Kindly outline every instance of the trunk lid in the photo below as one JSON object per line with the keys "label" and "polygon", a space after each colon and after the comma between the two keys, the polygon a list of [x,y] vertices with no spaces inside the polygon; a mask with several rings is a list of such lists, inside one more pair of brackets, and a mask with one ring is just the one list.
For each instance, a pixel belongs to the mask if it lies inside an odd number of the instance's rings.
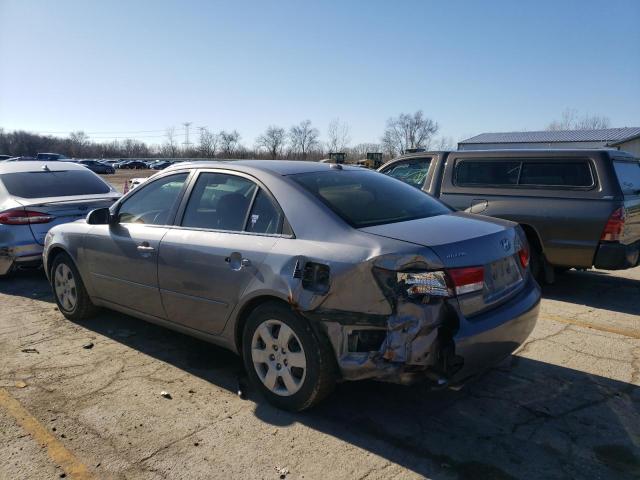
{"label": "trunk lid", "polygon": [[90,211],[98,208],[109,207],[120,197],[118,195],[111,193],[107,195],[93,196],[80,195],[82,196],[56,197],[33,199],[19,199],[18,201],[25,210],[36,211],[54,217],[52,220],[46,223],[40,223],[30,224],[30,228],[37,243],[44,245],[45,236],[52,227],[60,224],[72,222],[85,217]]}
{"label": "trunk lid", "polygon": [[421,219],[363,228],[363,232],[404,241],[430,248],[440,258],[446,269],[480,266],[484,267],[484,287],[482,291],[461,295],[457,298],[465,315],[473,315],[504,302],[520,289],[524,282],[526,271],[521,265],[517,254],[524,244],[513,223],[506,221],[460,212]]}

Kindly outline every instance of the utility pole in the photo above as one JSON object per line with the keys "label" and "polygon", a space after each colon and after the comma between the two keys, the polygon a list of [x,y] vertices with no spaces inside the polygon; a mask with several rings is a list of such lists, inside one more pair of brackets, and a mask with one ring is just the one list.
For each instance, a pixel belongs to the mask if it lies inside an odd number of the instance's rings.
{"label": "utility pole", "polygon": [[193,122],[185,122],[182,124],[185,128],[185,140],[183,143],[185,150],[188,150],[191,143],[189,140],[189,128],[192,123]]}

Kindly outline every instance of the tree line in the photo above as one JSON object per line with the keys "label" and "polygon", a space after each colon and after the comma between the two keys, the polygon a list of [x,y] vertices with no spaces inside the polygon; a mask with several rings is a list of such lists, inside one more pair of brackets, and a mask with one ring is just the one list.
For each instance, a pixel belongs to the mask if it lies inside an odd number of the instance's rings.
{"label": "tree line", "polygon": [[[82,131],[72,132],[66,137],[38,134],[20,130],[8,131],[0,128],[0,154],[16,156],[32,156],[39,152],[56,152],[74,158],[235,158],[320,160],[327,157],[330,152],[345,152],[348,160],[353,161],[365,157],[367,152],[382,152],[385,160],[395,157],[408,149],[419,148],[438,150],[448,150],[457,148],[452,138],[438,136],[439,124],[419,110],[413,113],[403,113],[388,119],[383,133],[378,142],[352,144],[350,126],[336,118],[329,123],[323,140],[319,131],[309,119],[287,128],[271,124],[254,141],[251,147],[244,144],[242,136],[236,129],[213,132],[206,128],[196,129],[197,139],[186,147],[181,143],[175,127],[166,128],[161,144],[151,144],[132,138],[107,142],[98,142]],[[560,120],[554,121],[547,125],[547,130],[564,130],[610,128],[609,118],[599,115],[579,115],[576,109],[565,109]]]}
{"label": "tree line", "polygon": [[326,129],[324,139],[309,119],[287,128],[271,124],[256,138],[251,146],[244,145],[242,136],[236,129],[214,132],[204,127],[196,130],[196,140],[187,146],[183,145],[175,127],[166,128],[161,144],[150,144],[133,138],[115,139],[109,142],[96,141],[83,131],[72,132],[66,137],[39,134],[20,130],[8,131],[0,128],[0,153],[15,156],[32,156],[39,152],[57,152],[72,158],[241,158],[318,160],[327,157],[330,152],[345,152],[349,161],[364,158],[368,152],[382,152],[386,158],[391,158],[410,148],[454,149],[453,140],[445,137],[436,138],[439,128],[437,122],[425,116],[421,110],[411,114],[403,113],[396,117],[389,118],[379,142],[352,144],[350,126],[339,119],[332,120]]}

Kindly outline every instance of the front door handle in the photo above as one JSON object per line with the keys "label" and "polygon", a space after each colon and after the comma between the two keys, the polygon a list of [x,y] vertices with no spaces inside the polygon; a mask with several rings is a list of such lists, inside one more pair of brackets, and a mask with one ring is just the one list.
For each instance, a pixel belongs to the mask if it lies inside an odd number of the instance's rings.
{"label": "front door handle", "polygon": [[137,250],[144,253],[149,253],[154,251],[155,250],[154,247],[150,246],[148,242],[143,242],[137,246]]}
{"label": "front door handle", "polygon": [[480,213],[484,211],[488,208],[488,201],[484,199],[473,199],[470,206],[469,211],[471,213]]}

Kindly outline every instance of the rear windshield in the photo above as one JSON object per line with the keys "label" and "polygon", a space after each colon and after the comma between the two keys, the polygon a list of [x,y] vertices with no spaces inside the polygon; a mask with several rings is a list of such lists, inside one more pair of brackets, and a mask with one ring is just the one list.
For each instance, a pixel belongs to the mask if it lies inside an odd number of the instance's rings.
{"label": "rear windshield", "polygon": [[353,227],[357,228],[429,217],[449,213],[449,209],[427,194],[405,183],[385,175],[371,171],[331,170],[332,171],[315,172],[292,175],[293,179],[325,204],[338,215]]}
{"label": "rear windshield", "polygon": [[25,198],[37,198],[97,194],[104,194],[110,192],[110,187],[92,172],[84,170],[37,172],[25,172],[7,173],[0,175],[0,179],[10,195]]}
{"label": "rear windshield", "polygon": [[613,165],[621,187],[623,194],[628,195],[640,194],[640,162],[614,161]]}

